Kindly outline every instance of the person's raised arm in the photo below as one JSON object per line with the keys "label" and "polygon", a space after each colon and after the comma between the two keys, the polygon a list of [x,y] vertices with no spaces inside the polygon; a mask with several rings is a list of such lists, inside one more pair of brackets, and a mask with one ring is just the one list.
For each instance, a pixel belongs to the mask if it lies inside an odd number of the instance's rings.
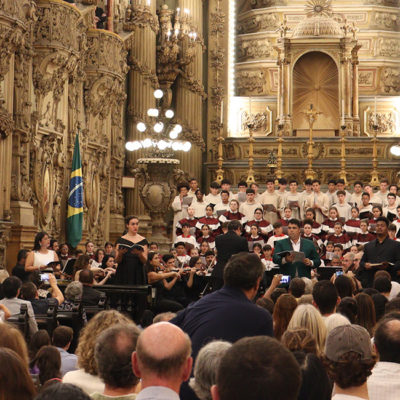
{"label": "person's raised arm", "polygon": [[273,278],[271,284],[263,296],[265,298],[271,299],[271,295],[273,292],[279,285],[283,275],[281,274],[277,274],[273,276]]}
{"label": "person's raised arm", "polygon": [[58,300],[58,305],[59,305],[64,302],[64,297],[62,293],[57,284],[57,282],[55,277],[53,274],[49,274],[49,283],[52,289],[52,297]]}

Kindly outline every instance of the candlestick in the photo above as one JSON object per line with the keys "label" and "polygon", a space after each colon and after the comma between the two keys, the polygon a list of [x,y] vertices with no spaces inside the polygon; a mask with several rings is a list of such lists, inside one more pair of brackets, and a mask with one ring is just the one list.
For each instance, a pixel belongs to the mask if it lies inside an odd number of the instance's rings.
{"label": "candlestick", "polygon": [[222,99],[221,104],[221,109],[220,122],[221,126],[223,123],[223,119],[224,107],[224,103]]}

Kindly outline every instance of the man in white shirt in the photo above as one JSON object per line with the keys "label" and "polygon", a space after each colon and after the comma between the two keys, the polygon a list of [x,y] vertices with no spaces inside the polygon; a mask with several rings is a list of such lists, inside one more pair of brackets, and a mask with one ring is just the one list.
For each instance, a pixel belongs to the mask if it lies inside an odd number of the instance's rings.
{"label": "man in white shirt", "polygon": [[263,206],[268,205],[271,209],[264,210],[264,218],[272,224],[278,221],[278,211],[280,207],[280,200],[279,196],[275,193],[275,184],[273,178],[268,178],[266,182],[267,189],[260,197],[259,201]]}
{"label": "man in white shirt", "polygon": [[198,190],[199,189],[198,182],[196,178],[192,177],[191,179],[190,177],[189,183],[190,191],[189,189],[188,195],[192,197],[195,197],[196,190]]}
{"label": "man in white shirt", "polygon": [[312,184],[312,180],[310,179],[306,179],[303,186],[304,188],[303,192],[301,192],[301,196],[300,203],[301,201],[300,208],[300,213],[301,219],[304,219],[306,210],[307,209],[306,204],[306,203],[310,201],[309,198],[313,196]]}
{"label": "man in white shirt", "polygon": [[19,315],[20,313],[21,305],[25,304],[27,307],[28,321],[30,333],[31,337],[38,329],[37,324],[35,318],[34,312],[30,301],[23,300],[18,298],[22,284],[21,280],[15,276],[11,276],[4,280],[2,287],[3,293],[5,297],[4,299],[0,300],[0,304],[2,304],[8,309],[12,316]]}
{"label": "man in white shirt", "polygon": [[245,202],[240,205],[239,212],[240,212],[246,217],[248,221],[251,221],[254,217],[254,213],[257,208],[262,208],[261,204],[255,201],[255,193],[253,189],[248,188],[246,191],[246,202]]}
{"label": "man in white shirt", "polygon": [[223,211],[225,212],[229,210],[229,201],[230,195],[228,191],[226,190],[221,190],[220,196],[221,198],[221,202],[220,202],[214,207],[214,211],[218,218],[221,214],[222,213],[218,213],[218,211]]}
{"label": "man in white shirt", "polygon": [[336,185],[336,181],[333,179],[332,179],[328,181],[328,190],[325,194],[328,196],[330,204],[330,207],[335,201]]}
{"label": "man in white shirt", "polygon": [[370,196],[370,203],[373,205],[381,205],[381,207],[383,203],[381,198],[375,193],[374,194],[373,189],[371,185],[367,184],[365,185],[364,186],[364,192],[368,193]]}
{"label": "man in white shirt", "polygon": [[337,195],[339,191],[344,191],[345,193],[345,201],[347,202],[351,202],[351,195],[345,188],[346,185],[344,179],[338,179],[336,182],[336,188],[337,190],[334,196],[334,203],[338,203],[338,200]]}
{"label": "man in white shirt", "polygon": [[193,361],[191,355],[191,343],[189,337],[177,326],[167,322],[161,322],[148,326],[140,335],[136,347],[136,351],[132,353],[132,365],[134,373],[137,377],[141,379],[141,391],[136,398],[138,400],[158,399],[169,400],[179,400],[179,393],[182,382],[186,381],[190,377]]}
{"label": "man in white shirt", "polygon": [[229,199],[230,201],[233,197],[233,194],[231,190],[231,182],[227,179],[222,179],[221,184],[221,191],[225,190],[226,191],[229,193]]}
{"label": "man in white shirt", "polygon": [[380,190],[375,193],[375,196],[379,197],[382,203],[382,206],[385,207],[387,203],[387,196],[389,192],[388,188],[389,184],[387,179],[383,179],[380,183]]}
{"label": "man in white shirt", "polygon": [[276,190],[276,192],[280,199],[280,204],[282,204],[285,202],[285,198],[287,193],[286,189],[287,187],[287,180],[284,178],[280,178],[278,181],[278,190]]}
{"label": "man in white shirt", "polygon": [[[182,183],[177,186],[177,190],[179,194],[175,197],[171,205],[174,212],[173,226],[176,227],[178,222],[182,219],[188,217],[187,211],[188,207],[193,200],[193,197],[188,196],[189,186],[187,183]],[[175,230],[173,230],[173,241],[175,240],[176,236]]]}
{"label": "man in white shirt", "polygon": [[240,181],[238,184],[238,192],[235,194],[234,194],[232,198],[235,199],[241,203],[242,203],[246,201],[246,197],[247,183],[244,181]]}
{"label": "man in white shirt", "polygon": [[210,203],[207,203],[204,199],[204,195],[200,189],[196,189],[195,196],[191,204],[191,205],[195,210],[195,214],[194,214],[196,218],[200,218],[204,216],[205,216],[205,212],[206,206]]}
{"label": "man in white shirt", "polygon": [[379,322],[374,335],[374,345],[379,357],[379,361],[372,370],[372,373],[367,382],[369,398],[371,400],[396,400],[400,399],[400,320],[397,314],[385,317]]}
{"label": "man in white shirt", "polygon": [[347,194],[343,191],[338,191],[337,194],[338,202],[333,205],[333,206],[337,208],[339,215],[339,217],[344,219],[344,221],[346,221],[351,218],[351,206],[345,201],[346,195]]}
{"label": "man in white shirt", "polygon": [[389,187],[389,192],[395,194],[396,198],[396,206],[400,204],[400,198],[397,193],[398,193],[398,186],[395,184],[391,184]]}

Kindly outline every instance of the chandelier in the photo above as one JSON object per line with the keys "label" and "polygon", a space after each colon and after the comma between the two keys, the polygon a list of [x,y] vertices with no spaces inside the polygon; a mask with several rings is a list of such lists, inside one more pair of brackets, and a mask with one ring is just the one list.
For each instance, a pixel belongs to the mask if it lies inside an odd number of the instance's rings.
{"label": "chandelier", "polygon": [[179,151],[188,152],[191,148],[191,143],[188,141],[177,140],[183,129],[181,125],[173,122],[173,118],[175,114],[173,110],[168,108],[162,107],[162,99],[165,93],[160,89],[154,90],[154,96],[156,100],[156,108],[147,109],[148,123],[141,121],[137,123],[136,127],[137,131],[143,134],[146,132],[148,136],[142,140],[128,141],[125,146],[128,151],[132,151],[145,150],[149,157],[164,158],[170,158],[174,157],[175,152]]}

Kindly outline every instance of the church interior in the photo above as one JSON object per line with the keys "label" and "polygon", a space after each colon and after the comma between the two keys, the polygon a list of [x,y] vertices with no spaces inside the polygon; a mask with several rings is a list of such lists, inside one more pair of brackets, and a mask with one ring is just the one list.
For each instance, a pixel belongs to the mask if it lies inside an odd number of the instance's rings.
{"label": "church interior", "polygon": [[358,180],[376,187],[383,178],[394,184],[400,182],[400,0],[139,0],[2,0],[0,6],[0,265],[10,270],[20,249],[31,249],[36,232],[44,231],[61,242],[66,241],[66,226],[69,185],[75,137],[79,133],[83,182],[83,244],[90,239],[96,246],[115,241],[125,229],[124,217],[131,214],[140,217],[140,233],[149,240],[172,243],[172,204],[178,184],[195,177],[206,194],[211,182],[229,179],[235,189],[239,181],[256,182],[264,189],[267,177],[295,179],[302,183],[307,178],[319,178],[325,188],[329,179],[342,178],[350,186]]}

